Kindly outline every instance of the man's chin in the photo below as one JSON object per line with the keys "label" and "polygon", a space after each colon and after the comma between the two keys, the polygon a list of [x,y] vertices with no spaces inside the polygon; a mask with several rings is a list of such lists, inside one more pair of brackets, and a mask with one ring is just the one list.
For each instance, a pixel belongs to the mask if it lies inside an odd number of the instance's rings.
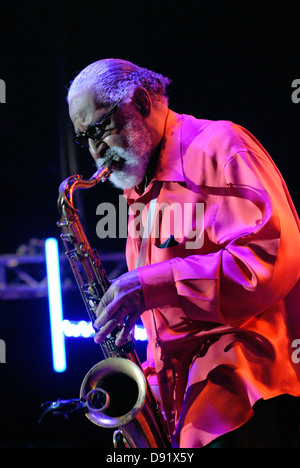
{"label": "man's chin", "polygon": [[122,190],[131,189],[138,185],[142,182],[143,178],[143,176],[131,175],[122,170],[120,171],[117,170],[113,172],[112,173],[110,177],[110,181],[114,186],[115,187]]}

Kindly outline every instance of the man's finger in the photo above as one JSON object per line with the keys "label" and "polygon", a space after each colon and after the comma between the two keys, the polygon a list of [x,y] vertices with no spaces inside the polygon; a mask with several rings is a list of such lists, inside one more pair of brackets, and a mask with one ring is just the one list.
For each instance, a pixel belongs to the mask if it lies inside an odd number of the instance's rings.
{"label": "man's finger", "polygon": [[115,317],[111,319],[97,332],[97,333],[94,338],[94,341],[99,344],[100,343],[117,327],[120,321]]}
{"label": "man's finger", "polygon": [[135,316],[135,314],[130,314],[127,318],[123,327],[119,334],[117,336],[116,341],[116,345],[118,346],[122,346],[125,342],[132,329],[133,329],[139,316]]}

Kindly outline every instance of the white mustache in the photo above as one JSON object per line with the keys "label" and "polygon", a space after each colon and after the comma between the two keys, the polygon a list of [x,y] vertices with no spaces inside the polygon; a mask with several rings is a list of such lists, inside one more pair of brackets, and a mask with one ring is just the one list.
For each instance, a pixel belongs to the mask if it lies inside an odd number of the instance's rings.
{"label": "white mustache", "polygon": [[108,157],[100,158],[98,158],[96,162],[97,166],[98,167],[102,166],[109,167],[116,166],[120,166],[120,163],[124,164],[125,160],[120,155],[116,154],[111,154],[113,155],[108,154],[108,155],[106,153],[110,151],[111,150],[110,148],[105,151],[105,154],[104,156],[108,156]]}

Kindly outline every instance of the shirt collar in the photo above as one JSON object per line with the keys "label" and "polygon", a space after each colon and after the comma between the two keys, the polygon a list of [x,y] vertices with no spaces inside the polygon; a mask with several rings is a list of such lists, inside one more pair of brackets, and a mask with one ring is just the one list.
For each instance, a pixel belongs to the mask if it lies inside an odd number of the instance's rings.
{"label": "shirt collar", "polygon": [[[182,168],[181,147],[181,138],[182,116],[170,110],[168,112],[165,130],[161,145],[160,153],[156,167],[154,171],[152,179],[144,193],[152,186],[155,180],[164,181],[184,182],[185,181]],[[124,190],[124,196],[129,199],[135,199],[142,194],[138,195],[135,188],[131,189]]]}

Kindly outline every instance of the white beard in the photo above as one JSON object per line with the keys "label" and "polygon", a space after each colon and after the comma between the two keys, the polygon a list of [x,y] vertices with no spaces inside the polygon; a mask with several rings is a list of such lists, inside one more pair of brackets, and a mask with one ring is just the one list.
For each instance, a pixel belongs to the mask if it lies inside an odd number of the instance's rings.
{"label": "white beard", "polygon": [[[120,168],[117,167],[110,176],[110,180],[114,186],[120,189],[130,189],[140,184],[144,178],[151,156],[152,141],[148,129],[138,120],[134,118],[130,118],[124,126],[128,148],[124,149],[117,146],[113,146],[107,149],[105,153],[105,159],[113,159],[120,162]],[[96,163],[99,168],[102,165],[101,158]]]}
{"label": "white beard", "polygon": [[[142,157],[138,157],[130,151],[116,146],[108,149],[105,154],[106,157],[113,157],[117,161],[121,161],[122,163],[121,169],[117,169],[112,172],[109,179],[114,186],[122,190],[127,189],[133,188],[141,183],[145,175],[146,170],[149,162],[149,158],[148,154]],[[97,166],[101,168],[101,160],[97,160]]]}

